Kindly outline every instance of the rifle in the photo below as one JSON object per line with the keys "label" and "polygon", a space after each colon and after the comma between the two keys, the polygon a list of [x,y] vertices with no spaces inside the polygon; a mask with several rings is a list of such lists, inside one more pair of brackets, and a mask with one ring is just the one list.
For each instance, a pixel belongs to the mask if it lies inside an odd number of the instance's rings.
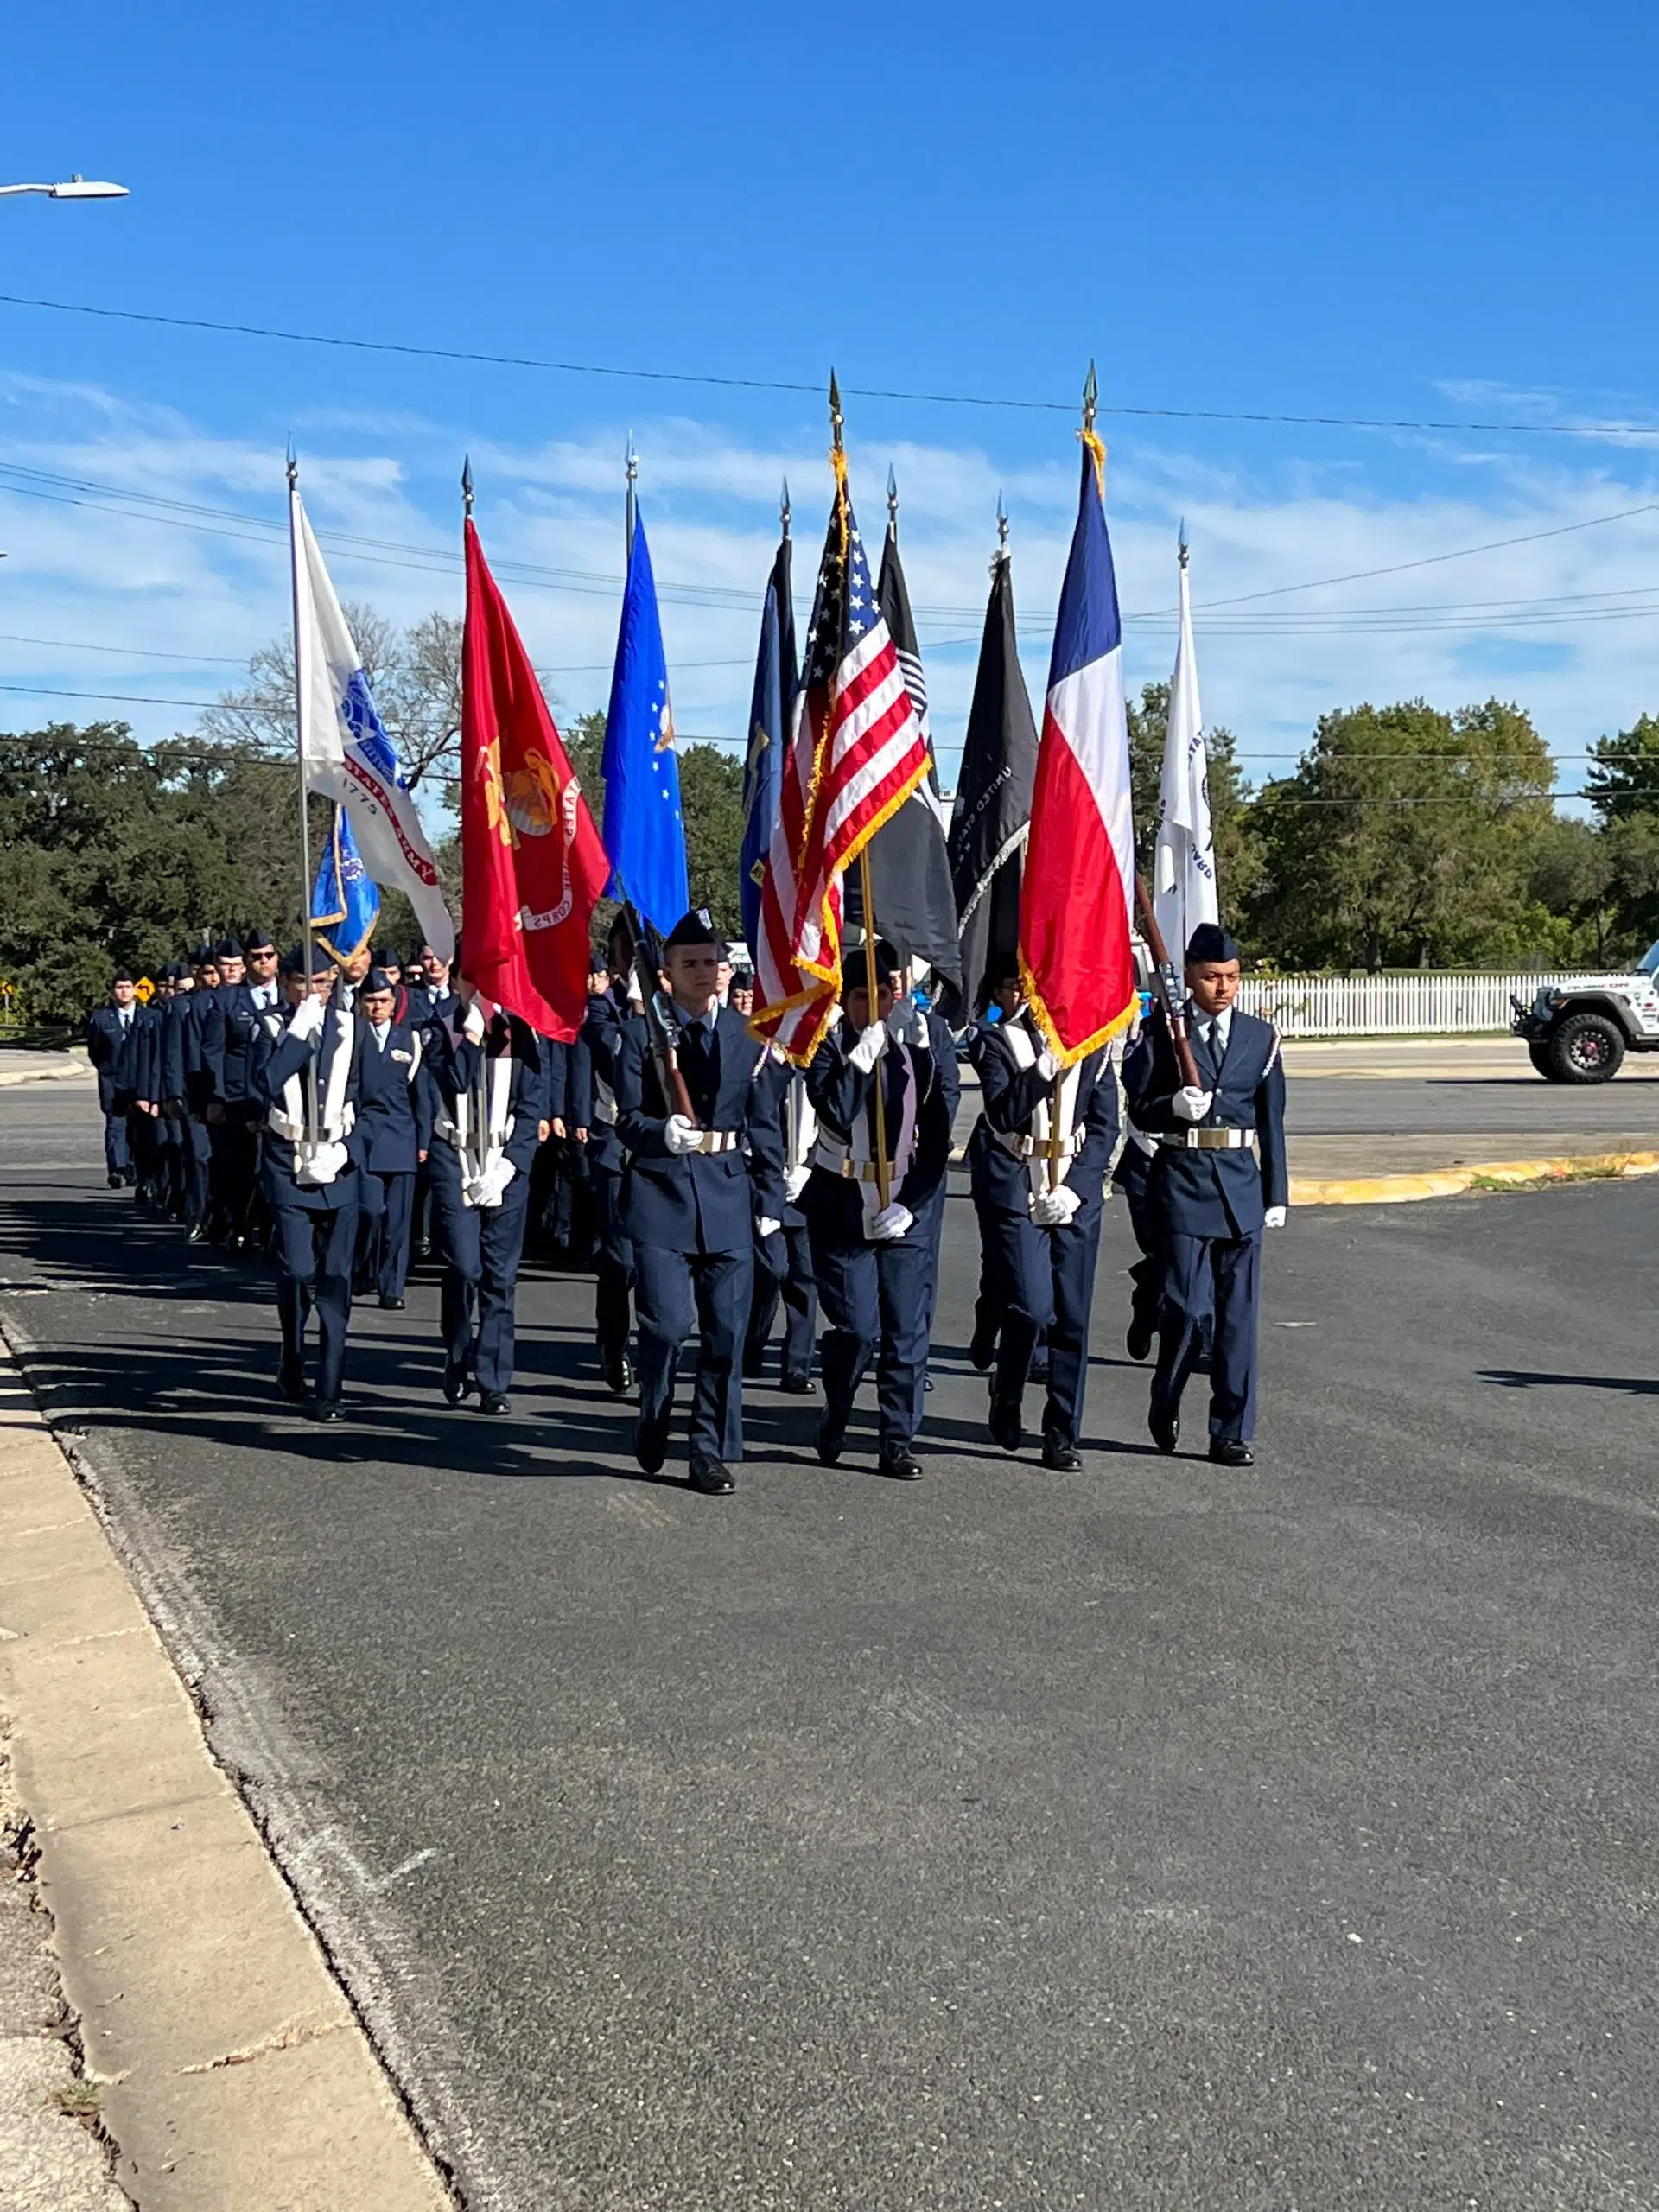
{"label": "rifle", "polygon": [[681,1026],[676,1008],[659,987],[663,951],[655,934],[630,906],[624,905],[618,918],[629,941],[628,966],[635,992],[640,1001],[652,1052],[664,1098],[672,1102],[672,1110],[696,1127],[700,1125],[677,1056]]}
{"label": "rifle", "polygon": [[1188,1037],[1184,1009],[1185,1000],[1173,961],[1168,954],[1143,877],[1137,870],[1135,879],[1136,903],[1147,946],[1153,957],[1154,976],[1159,997],[1165,1012],[1178,1071],[1184,1086],[1201,1091],[1206,1086],[1201,1082]]}

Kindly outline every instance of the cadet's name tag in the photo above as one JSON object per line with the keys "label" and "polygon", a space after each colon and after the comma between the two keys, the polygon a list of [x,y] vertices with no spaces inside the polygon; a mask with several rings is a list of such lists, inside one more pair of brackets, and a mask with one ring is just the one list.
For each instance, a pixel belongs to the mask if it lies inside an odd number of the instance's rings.
{"label": "cadet's name tag", "polygon": [[398,1048],[392,1048],[391,1057],[394,1060],[408,1063],[413,1057],[410,1052]]}

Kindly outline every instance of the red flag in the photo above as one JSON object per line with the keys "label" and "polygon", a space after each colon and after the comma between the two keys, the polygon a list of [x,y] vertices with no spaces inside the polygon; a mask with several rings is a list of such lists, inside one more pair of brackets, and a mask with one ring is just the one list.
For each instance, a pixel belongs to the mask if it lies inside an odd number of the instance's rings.
{"label": "red flag", "polygon": [[485,561],[471,518],[465,524],[467,602],[462,656],[461,817],[463,920],[460,967],[462,979],[547,1037],[573,1041],[585,1014],[591,915],[610,873],[607,856],[519,634]]}

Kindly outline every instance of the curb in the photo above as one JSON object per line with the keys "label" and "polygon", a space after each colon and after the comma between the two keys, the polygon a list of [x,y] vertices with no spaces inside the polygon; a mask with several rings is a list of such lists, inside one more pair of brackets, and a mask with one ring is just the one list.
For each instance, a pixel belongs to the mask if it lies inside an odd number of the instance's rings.
{"label": "curb", "polygon": [[1659,1150],[1631,1153],[1568,1154],[1501,1162],[1471,1163],[1445,1169],[1375,1177],[1325,1180],[1290,1178],[1290,1201],[1293,1206],[1393,1204],[1467,1193],[1478,1181],[1521,1185],[1541,1182],[1641,1177],[1659,1171]]}
{"label": "curb", "polygon": [[81,2024],[86,2075],[119,2150],[115,2177],[147,2212],[453,2212],[453,2203],[232,1783],[208,1751],[195,1709],[96,1513],[0,1338],[0,1699],[10,1718],[14,1789],[35,1826],[41,1897],[53,1915],[64,1995]]}
{"label": "curb", "polygon": [[89,1061],[79,1058],[69,1064],[44,1067],[8,1068],[0,1065],[0,1090],[35,1083],[71,1082],[82,1083],[93,1079],[95,1072]]}

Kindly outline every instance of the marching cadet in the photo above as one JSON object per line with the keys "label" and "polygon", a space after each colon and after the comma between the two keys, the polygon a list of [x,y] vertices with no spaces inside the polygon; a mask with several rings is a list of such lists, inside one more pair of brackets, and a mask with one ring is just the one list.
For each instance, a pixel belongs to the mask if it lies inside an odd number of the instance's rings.
{"label": "marching cadet", "polygon": [[149,1001],[143,1010],[143,1020],[136,1048],[137,1106],[131,1126],[133,1152],[139,1175],[134,1197],[140,1210],[161,1218],[167,1213],[168,1166],[165,1141],[166,1127],[162,1108],[162,1033],[167,1004],[172,988],[168,968],[162,967]]}
{"label": "marching cadet", "polygon": [[[810,1160],[819,1133],[804,1074],[773,1045],[755,1081],[769,1094],[770,1110],[779,1122],[782,1145],[783,1205],[778,1226],[762,1235],[762,1217],[756,1212],[753,1288],[742,1365],[745,1379],[760,1379],[779,1299],[786,1311],[779,1386],[787,1395],[807,1395],[812,1390],[811,1372],[817,1302],[806,1217],[799,1205],[811,1171]],[[735,1011],[747,1015],[753,1008],[752,981],[747,1007],[738,1002],[743,987],[734,979],[730,999]]]}
{"label": "marching cadet", "polygon": [[[459,1026],[466,1011],[450,986],[451,963],[440,958],[432,946],[423,942],[404,969],[410,976],[408,1020],[418,1029],[435,1020]],[[431,1191],[432,1163],[429,1156],[417,1171],[414,1190],[411,1247],[414,1255],[424,1260],[431,1254]]]}
{"label": "marching cadet", "polygon": [[1126,1097],[1133,1122],[1159,1141],[1148,1190],[1160,1224],[1165,1273],[1147,1427],[1160,1451],[1177,1448],[1181,1393],[1197,1360],[1205,1313],[1214,1296],[1208,1457],[1230,1468],[1254,1465],[1261,1248],[1263,1228],[1282,1226],[1289,1197],[1283,1124],[1284,1079],[1276,1028],[1235,1006],[1240,967],[1235,940],[1215,923],[1195,929],[1185,954],[1186,1024],[1199,1085],[1183,1085],[1165,1012],[1156,1008],[1123,1065]]}
{"label": "marching cadet", "polygon": [[[912,969],[907,957],[888,948],[893,964],[889,979],[895,1006],[912,1007],[925,1027],[925,1044],[937,1063],[956,1065],[956,1042],[948,1025],[914,988]],[[925,1217],[918,1218],[918,1230],[928,1241],[931,1255],[926,1297],[925,1319],[926,1340],[931,1348],[937,1304],[949,1175],[942,1179]],[[931,1393],[933,1387],[925,1356],[922,1389]]]}
{"label": "marching cadet", "polygon": [[99,1107],[105,1120],[105,1141],[108,1187],[132,1187],[137,1179],[130,1128],[137,1099],[142,1027],[134,982],[129,969],[118,968],[111,980],[109,1005],[95,1009],[88,1021],[87,1055],[98,1076]]}
{"label": "marching cadet", "polygon": [[286,1018],[273,1037],[264,1020],[254,1034],[250,1069],[252,1093],[266,1110],[262,1139],[262,1184],[273,1219],[283,1348],[278,1388],[290,1404],[304,1402],[305,1325],[314,1309],[319,1320],[316,1384],[308,1411],[321,1423],[339,1422],[359,1204],[361,1139],[357,1128],[364,1028],[345,1010],[330,1004],[335,969],[325,951],[296,945],[281,963]]}
{"label": "marching cadet", "polygon": [[413,1189],[417,1169],[430,1147],[429,1093],[417,1080],[423,1055],[422,1033],[394,1014],[397,998],[388,973],[374,969],[365,981],[357,1008],[367,1032],[361,1052],[359,1131],[362,1145],[357,1271],[359,1290],[375,1289],[382,1309],[404,1310],[410,1257]]}
{"label": "marching cadet", "polygon": [[[911,1001],[895,1002],[891,977],[900,963],[890,945],[877,941],[878,1003],[870,1007],[862,955],[849,957],[841,1021],[824,1037],[808,1070],[807,1090],[821,1127],[803,1200],[821,1306],[829,1325],[819,1347],[826,1405],[817,1439],[819,1459],[832,1465],[841,1456],[857,1386],[873,1357],[876,1362],[880,1473],[894,1479],[918,1480],[924,1471],[912,1447],[919,1422],[928,1346],[928,1313],[936,1255],[933,1226],[947,1173],[959,1082],[954,1051],[942,1056],[933,1049],[927,1017]],[[880,1204],[875,1149],[876,1084],[880,1083],[889,1170],[888,1201]]]}
{"label": "marching cadet", "polygon": [[613,1062],[617,1134],[628,1157],[621,1189],[621,1223],[633,1249],[641,1404],[634,1456],[648,1474],[664,1465],[682,1344],[695,1328],[699,1340],[689,1427],[689,1476],[692,1488],[711,1496],[730,1495],[742,1451],[741,1363],[753,1274],[754,1185],[763,1235],[778,1229],[783,1205],[780,1142],[770,1096],[754,1080],[765,1056],[741,1016],[718,1001],[717,978],[722,949],[704,910],[682,917],[665,941],[663,979],[668,999],[658,1018],[670,1026],[677,1069],[671,1069],[643,1014],[629,1016]]}
{"label": "marching cadet", "polygon": [[591,956],[587,1010],[575,1048],[569,1087],[575,1091],[575,1109],[588,1128],[586,1159],[594,1208],[595,1238],[594,1324],[601,1370],[608,1389],[619,1397],[630,1389],[633,1378],[630,1354],[636,1256],[622,1221],[623,1144],[617,1132],[616,1058],[623,1027],[631,1010],[626,969],[613,976],[606,957],[596,951]]}
{"label": "marching cadet", "polygon": [[162,1211],[173,1222],[184,1222],[194,1190],[193,1148],[186,1083],[193,1054],[191,1001],[195,988],[192,968],[181,962],[172,962],[166,968],[165,979],[169,987],[156,1043],[156,1090],[159,1112],[163,1192]]}
{"label": "marching cadet", "polygon": [[204,943],[193,956],[193,988],[185,1004],[186,1017],[182,1034],[184,1059],[183,1114],[180,1125],[185,1176],[185,1209],[188,1243],[198,1243],[207,1239],[211,1221],[212,1142],[207,1115],[213,1098],[215,1065],[220,1052],[223,1020],[218,994],[220,977],[213,949]]}
{"label": "marching cadet", "polygon": [[1039,1338],[1046,1332],[1046,1397],[1042,1423],[1042,1465],[1057,1471],[1075,1471],[1084,1465],[1079,1447],[1088,1363],[1089,1328],[1103,1205],[1103,1184],[1118,1132],[1117,1084],[1105,1046],[1062,1072],[1023,1001],[1017,976],[1001,984],[1001,1020],[976,1027],[969,1046],[982,1084],[982,1118],[970,1147],[974,1201],[1000,1308],[1000,1332],[988,1415],[990,1436],[1007,1451],[1019,1451],[1024,1440],[1022,1401]]}
{"label": "marching cadet", "polygon": [[547,1135],[547,1063],[538,1037],[522,1020],[497,1009],[486,1025],[482,1005],[474,1001],[459,1025],[431,1022],[425,1030],[421,1079],[428,1090],[420,1126],[429,1136],[434,1240],[442,1258],[441,1326],[446,1355],[442,1390],[448,1403],[459,1406],[476,1384],[480,1413],[499,1418],[509,1414],[515,1351],[515,1294],[528,1212],[530,1173],[537,1147]]}
{"label": "marching cadet", "polygon": [[726,1002],[747,1019],[752,1016],[754,1009],[755,980],[753,969],[745,967],[734,969]]}
{"label": "marching cadet", "polygon": [[209,1141],[209,1238],[240,1249],[257,1164],[257,1141],[251,1123],[258,1116],[248,1096],[248,1054],[257,1018],[246,982],[243,946],[228,937],[216,947],[215,962],[219,976],[216,1017],[204,1033],[210,1083],[209,1094],[202,1115]]}

